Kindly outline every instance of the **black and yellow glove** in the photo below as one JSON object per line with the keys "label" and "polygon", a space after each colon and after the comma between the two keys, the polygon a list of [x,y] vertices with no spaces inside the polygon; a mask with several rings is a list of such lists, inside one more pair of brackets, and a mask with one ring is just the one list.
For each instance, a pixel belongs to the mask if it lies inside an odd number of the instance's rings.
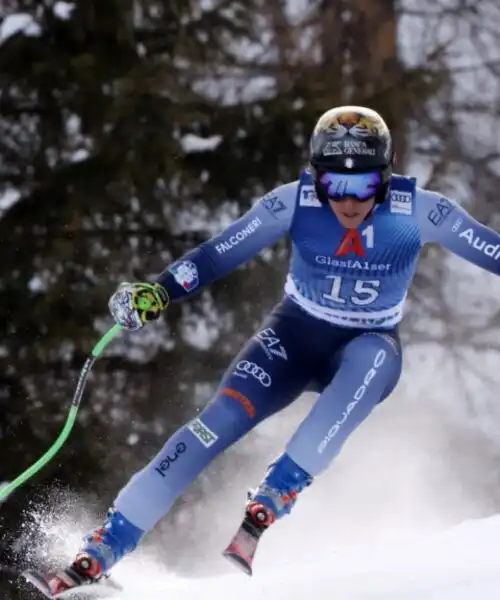
{"label": "black and yellow glove", "polygon": [[169,297],[167,292],[160,284],[138,283],[123,282],[109,300],[109,308],[115,322],[130,331],[135,331],[143,327],[147,322],[158,319],[162,311],[166,309],[169,303]]}

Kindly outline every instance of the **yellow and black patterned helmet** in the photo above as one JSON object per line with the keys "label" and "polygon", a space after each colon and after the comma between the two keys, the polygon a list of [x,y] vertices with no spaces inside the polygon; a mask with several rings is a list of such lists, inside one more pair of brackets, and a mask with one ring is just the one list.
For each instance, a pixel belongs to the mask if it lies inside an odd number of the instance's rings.
{"label": "yellow and black patterned helmet", "polygon": [[310,165],[313,176],[317,182],[321,174],[326,172],[347,173],[364,173],[372,171],[379,171],[382,177],[382,184],[376,201],[381,202],[386,197],[395,157],[391,133],[383,118],[375,111],[369,108],[360,106],[340,106],[329,110],[320,116],[314,128],[310,143]]}

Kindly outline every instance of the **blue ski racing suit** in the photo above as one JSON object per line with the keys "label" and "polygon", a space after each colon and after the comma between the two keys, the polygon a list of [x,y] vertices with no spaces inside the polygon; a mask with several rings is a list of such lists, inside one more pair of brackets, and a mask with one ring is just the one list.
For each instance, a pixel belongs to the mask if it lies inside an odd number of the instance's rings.
{"label": "blue ski racing suit", "polygon": [[311,173],[306,169],[297,180],[278,187],[259,200],[248,212],[221,233],[197,247],[169,266],[157,279],[173,301],[182,301],[238,267],[287,234],[293,247],[283,297],[230,364],[214,396],[202,412],[174,433],[148,465],[134,475],[119,493],[104,529],[108,537],[105,544],[90,535],[83,549],[98,559],[105,571],[133,547],[167,513],[177,499],[212,460],[265,419],[289,405],[304,391],[312,389],[320,393],[313,407],[289,441],[283,453],[272,464],[253,497],[268,507],[277,519],[291,510],[298,493],[331,464],[350,435],[394,389],[401,374],[402,352],[398,331],[409,287],[413,279],[420,252],[426,243],[437,242],[466,260],[496,274],[500,269],[500,235],[476,221],[451,199],[418,187],[414,178],[392,175],[388,196],[357,229],[345,230],[329,206],[318,201]]}

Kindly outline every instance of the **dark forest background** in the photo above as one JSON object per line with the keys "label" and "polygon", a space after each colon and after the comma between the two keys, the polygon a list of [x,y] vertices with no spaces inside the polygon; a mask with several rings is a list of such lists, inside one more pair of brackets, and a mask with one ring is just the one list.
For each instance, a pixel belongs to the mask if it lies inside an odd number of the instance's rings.
{"label": "dark forest background", "polygon": [[[278,184],[296,178],[307,159],[307,140],[318,114],[335,105],[349,103],[369,105],[383,114],[396,137],[399,172],[416,165],[420,182],[466,201],[473,187],[471,210],[478,219],[499,226],[498,134],[500,47],[494,33],[499,7],[490,1],[403,4],[395,0],[312,0],[307,3],[260,0],[87,0],[71,3],[44,0],[2,0],[0,10],[0,480],[11,480],[49,447],[64,423],[78,373],[89,350],[111,324],[107,311],[107,299],[121,280],[145,280],[246,210],[261,194]],[[42,504],[53,489],[95,494],[97,506],[102,512],[129,475],[157,451],[167,436],[209,399],[212,390],[234,353],[281,294],[288,249],[284,241],[186,304],[171,306],[160,323],[115,341],[94,369],[74,432],[56,459],[0,507],[0,563],[14,565],[13,545],[28,508]],[[448,345],[451,354],[477,343],[477,349],[496,347],[496,339],[471,338],[471,322],[454,316],[448,299],[438,285],[447,269],[442,252],[425,251],[411,296],[411,308],[403,332],[407,344],[430,342]],[[483,331],[498,324],[499,311],[481,311]],[[421,329],[422,319],[444,319],[449,327]]]}

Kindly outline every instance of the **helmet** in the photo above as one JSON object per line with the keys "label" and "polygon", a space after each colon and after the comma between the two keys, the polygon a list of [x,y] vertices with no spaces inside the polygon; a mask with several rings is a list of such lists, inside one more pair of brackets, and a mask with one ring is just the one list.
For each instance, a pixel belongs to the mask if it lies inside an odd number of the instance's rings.
{"label": "helmet", "polygon": [[[322,202],[352,194],[357,196],[356,189],[364,188],[365,197],[358,196],[362,201],[374,196],[377,203],[383,202],[388,195],[390,178],[395,158],[391,134],[387,125],[381,116],[372,109],[359,106],[342,106],[328,110],[317,120],[310,142],[310,167],[315,183],[317,195]],[[340,177],[335,180],[335,174],[344,174]],[[370,195],[366,190],[370,187]]]}

